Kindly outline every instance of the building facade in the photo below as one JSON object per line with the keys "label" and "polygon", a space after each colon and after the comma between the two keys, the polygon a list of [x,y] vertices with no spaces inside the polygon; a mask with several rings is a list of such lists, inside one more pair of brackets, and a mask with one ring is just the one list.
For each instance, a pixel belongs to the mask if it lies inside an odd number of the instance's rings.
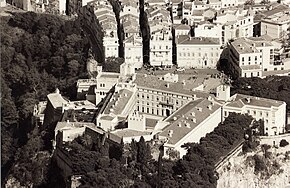
{"label": "building facade", "polygon": [[177,56],[177,63],[178,67],[193,68],[215,68],[219,59],[221,51],[220,46],[221,46],[218,38],[192,37],[191,37],[187,35],[179,35],[181,36],[177,36],[176,42]]}

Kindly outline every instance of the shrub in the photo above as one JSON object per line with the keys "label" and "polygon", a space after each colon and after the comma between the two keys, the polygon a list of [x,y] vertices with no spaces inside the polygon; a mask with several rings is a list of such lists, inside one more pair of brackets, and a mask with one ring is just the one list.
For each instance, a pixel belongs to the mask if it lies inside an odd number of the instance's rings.
{"label": "shrub", "polygon": [[290,144],[284,139],[283,138],[280,142],[280,147],[284,147],[288,145]]}

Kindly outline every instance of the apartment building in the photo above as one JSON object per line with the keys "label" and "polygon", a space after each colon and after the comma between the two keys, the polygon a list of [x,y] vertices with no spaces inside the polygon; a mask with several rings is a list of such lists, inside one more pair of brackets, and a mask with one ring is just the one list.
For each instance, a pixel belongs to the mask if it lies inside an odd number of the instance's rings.
{"label": "apartment building", "polygon": [[121,0],[120,3],[121,5],[120,18],[126,15],[132,15],[138,17],[139,17],[139,1],[137,0]]}
{"label": "apartment building", "polygon": [[218,38],[192,37],[191,37],[187,35],[179,35],[176,39],[177,59],[178,59],[177,63],[178,67],[195,68],[215,68],[219,59],[221,52],[220,46],[221,46],[220,42]]}
{"label": "apartment building", "polygon": [[194,36],[197,37],[207,37],[218,38],[222,43],[222,25],[220,24],[214,24],[207,21],[206,21],[198,23],[194,27]]}
{"label": "apartment building", "polygon": [[268,35],[273,38],[279,38],[288,37],[287,34],[289,34],[290,22],[290,9],[268,16],[261,20],[261,35]]}
{"label": "apartment building", "polygon": [[218,13],[215,20],[214,21],[215,24],[220,24],[222,25],[221,32],[221,39],[222,45],[226,45],[227,42],[231,39],[235,39],[241,37],[251,37],[253,36],[254,16],[254,12],[250,9],[243,10],[235,8],[231,8],[233,9],[221,9]]}
{"label": "apartment building", "polygon": [[143,57],[142,59],[143,53],[143,47],[142,40],[139,36],[139,38],[133,36],[129,37],[124,41],[124,56],[125,62],[126,62],[133,65],[135,69],[139,69],[142,68],[143,64]]}
{"label": "apartment building", "polygon": [[262,77],[265,72],[269,71],[273,71],[273,74],[275,74],[275,71],[288,70],[290,67],[287,63],[285,63],[284,59],[281,59],[281,54],[276,52],[276,47],[269,41],[264,38],[266,37],[251,37],[249,38],[240,38],[234,41],[229,44],[230,63],[231,69],[235,75],[243,77],[254,77],[252,76]]}
{"label": "apartment building", "polygon": [[117,26],[116,18],[111,5],[108,1],[104,0],[102,1],[96,1],[88,2],[87,5],[92,12],[93,12],[95,16],[98,20],[102,28],[104,34],[103,41],[104,48],[105,58],[112,57],[118,57],[119,45],[118,41]]}
{"label": "apartment building", "polygon": [[169,11],[167,11],[165,6],[157,6],[155,7],[150,7],[147,9],[148,15],[148,20],[150,28],[150,65],[153,66],[160,66],[171,67],[172,65],[172,30],[171,32],[172,25]]}
{"label": "apartment building", "polygon": [[263,57],[261,52],[256,48],[254,43],[252,44],[244,38],[240,38],[230,43],[229,48],[229,59],[230,63],[229,63],[231,71],[233,71],[233,74],[239,77],[254,77],[252,76],[261,77],[262,75],[262,59]]}
{"label": "apartment building", "polygon": [[177,38],[177,36],[182,35],[189,35],[191,30],[191,27],[189,25],[183,24],[174,24],[173,26],[175,38]]}

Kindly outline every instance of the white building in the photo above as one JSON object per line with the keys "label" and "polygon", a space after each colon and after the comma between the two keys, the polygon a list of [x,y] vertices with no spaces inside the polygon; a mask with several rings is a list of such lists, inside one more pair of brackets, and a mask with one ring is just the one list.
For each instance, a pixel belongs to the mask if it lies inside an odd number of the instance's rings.
{"label": "white building", "polygon": [[117,29],[117,24],[115,16],[115,14],[112,7],[108,1],[104,0],[102,1],[98,1],[88,2],[87,4],[93,8],[94,13],[100,24],[104,33],[103,44],[104,46],[105,58],[112,57],[118,57],[119,47]]}
{"label": "white building", "polygon": [[199,24],[195,25],[194,31],[195,37],[207,37],[218,38],[220,41],[221,43],[222,37],[222,25],[220,24],[213,24],[209,22],[205,21],[207,22],[200,22]]}
{"label": "white building", "polygon": [[159,135],[159,139],[166,138],[166,142],[164,145],[164,156],[169,158],[169,151],[174,150],[178,152],[180,157],[186,154],[187,150],[181,147],[181,146],[189,142],[193,142],[198,143],[202,137],[203,137],[208,133],[213,131],[216,126],[221,122],[222,118],[222,111],[221,109],[222,105],[214,101],[213,97],[207,97],[209,98],[195,100],[188,103],[179,109],[170,116],[161,122],[158,122],[156,129],[162,131]]}
{"label": "white building", "polygon": [[189,25],[181,24],[175,24],[173,28],[174,30],[175,38],[179,35],[189,35],[190,33],[191,27]]}
{"label": "white building", "polygon": [[287,36],[288,32],[289,34],[290,22],[290,10],[286,11],[285,11],[274,14],[267,17],[261,20],[261,35],[268,35],[273,38],[281,38]]}
{"label": "white building", "polygon": [[219,59],[221,51],[220,46],[221,46],[218,38],[211,38],[195,37],[191,37],[187,35],[181,35],[176,37],[176,45],[177,51],[176,49],[177,57],[177,63],[178,67],[195,68],[215,68]]}
{"label": "white building", "polygon": [[126,15],[132,15],[138,17],[139,17],[139,1],[137,0],[123,0],[121,1],[120,1],[122,8],[120,12],[120,18]]}
{"label": "white building", "polygon": [[275,47],[270,41],[266,41],[264,37],[252,37],[250,38],[241,38],[234,41],[229,44],[230,59],[229,57],[231,69],[235,75],[243,77],[254,77],[252,76],[262,77],[264,72],[265,73],[268,71],[288,70],[290,67],[284,60],[280,58],[280,54],[275,54]]}
{"label": "white building", "polygon": [[279,101],[263,98],[255,97],[247,95],[235,94],[230,98],[228,103],[223,107],[224,111],[223,117],[226,118],[230,112],[233,112],[251,115],[255,120],[260,120],[260,119],[264,121],[264,131],[266,135],[276,135],[280,134],[285,133],[285,127],[286,121],[285,123],[286,111],[286,102]]}
{"label": "white building", "polygon": [[231,39],[235,39],[241,37],[252,37],[253,35],[254,17],[254,13],[252,9],[241,10],[241,9],[236,8],[234,9],[221,9],[218,13],[216,19],[215,21],[214,19],[214,23],[222,25],[222,29],[221,33],[222,39],[222,44],[224,45]]}
{"label": "white building", "polygon": [[155,66],[162,66],[171,67],[172,65],[172,33],[171,29],[172,25],[170,15],[169,13],[164,6],[159,6],[152,8],[148,9],[148,14],[149,16],[148,21],[149,23],[151,36],[150,41],[150,65]]}
{"label": "white building", "polygon": [[118,123],[119,122],[127,118],[130,113],[136,108],[137,96],[137,88],[135,84],[125,83],[118,83],[115,88],[115,91],[110,99],[110,100],[104,110],[97,118],[97,126],[101,128],[106,131],[110,130],[114,130]]}
{"label": "white building", "polygon": [[143,54],[143,50],[142,39],[140,38],[136,38],[133,36],[132,36],[128,38],[124,41],[124,56],[125,62],[130,63],[128,64],[133,64],[133,65],[135,69],[139,69],[142,68],[143,64],[143,57],[142,59]]}

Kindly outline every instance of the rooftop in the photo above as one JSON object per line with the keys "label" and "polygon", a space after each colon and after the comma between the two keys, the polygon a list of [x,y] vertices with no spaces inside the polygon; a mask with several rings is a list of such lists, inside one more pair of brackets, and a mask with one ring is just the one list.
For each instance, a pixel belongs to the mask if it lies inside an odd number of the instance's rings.
{"label": "rooftop", "polygon": [[103,72],[101,73],[99,78],[106,78],[104,79],[111,78],[118,79],[120,74],[118,73],[107,72]]}
{"label": "rooftop", "polygon": [[76,109],[78,110],[72,109],[66,109],[64,113],[61,121],[65,121],[69,120],[71,122],[93,122],[95,118],[97,110],[97,108],[93,109],[87,109],[83,108],[85,109]]}
{"label": "rooftop", "polygon": [[50,93],[52,94],[48,94],[47,97],[48,99],[51,103],[54,108],[58,108],[63,106],[61,105],[68,103],[68,101],[63,98],[61,94],[57,93]]}
{"label": "rooftop", "polygon": [[210,95],[209,94],[204,92],[198,91],[193,91],[185,89],[184,85],[180,82],[175,83],[169,82],[159,79],[159,77],[151,75],[143,74],[137,74],[134,83],[136,83],[138,88],[142,87],[144,88],[153,89],[159,91],[163,91],[177,94],[190,96],[195,95],[198,97],[207,97]]}
{"label": "rooftop", "polygon": [[190,30],[190,26],[189,25],[181,24],[177,24],[173,26],[175,30]]}
{"label": "rooftop", "polygon": [[128,102],[131,97],[132,97],[133,93],[133,92],[127,89],[122,89],[117,92],[114,93],[110,101],[106,107],[104,111],[104,114],[108,114],[112,113],[116,115],[121,115]]}
{"label": "rooftop", "polygon": [[255,42],[252,42],[252,43],[244,38],[239,38],[234,41],[230,43],[239,54],[255,53],[259,53],[259,49],[258,51],[253,44],[255,44]]}
{"label": "rooftop", "polygon": [[191,37],[187,35],[178,35],[177,38],[177,46],[178,44],[197,45],[220,45],[220,42],[218,38],[201,37]]}
{"label": "rooftop", "polygon": [[123,137],[133,137],[138,136],[149,135],[153,132],[147,131],[141,131],[126,129],[118,129],[116,130],[111,132],[111,134],[117,135],[118,136],[122,138]]}
{"label": "rooftop", "polygon": [[198,99],[200,100],[192,101],[190,102],[178,110],[174,113],[167,119],[165,121],[169,122],[170,124],[164,128],[160,136],[164,136],[168,138],[168,144],[175,144],[178,142],[194,129],[201,123],[206,119],[213,113],[221,107],[221,105],[217,103],[210,101],[207,99]]}
{"label": "rooftop", "polygon": [[278,107],[285,103],[282,101],[275,100],[271,99],[256,97],[248,95],[236,94],[231,97],[231,103],[230,101],[226,106],[234,107],[238,107],[240,108],[246,105],[253,106],[263,107],[265,108]]}

